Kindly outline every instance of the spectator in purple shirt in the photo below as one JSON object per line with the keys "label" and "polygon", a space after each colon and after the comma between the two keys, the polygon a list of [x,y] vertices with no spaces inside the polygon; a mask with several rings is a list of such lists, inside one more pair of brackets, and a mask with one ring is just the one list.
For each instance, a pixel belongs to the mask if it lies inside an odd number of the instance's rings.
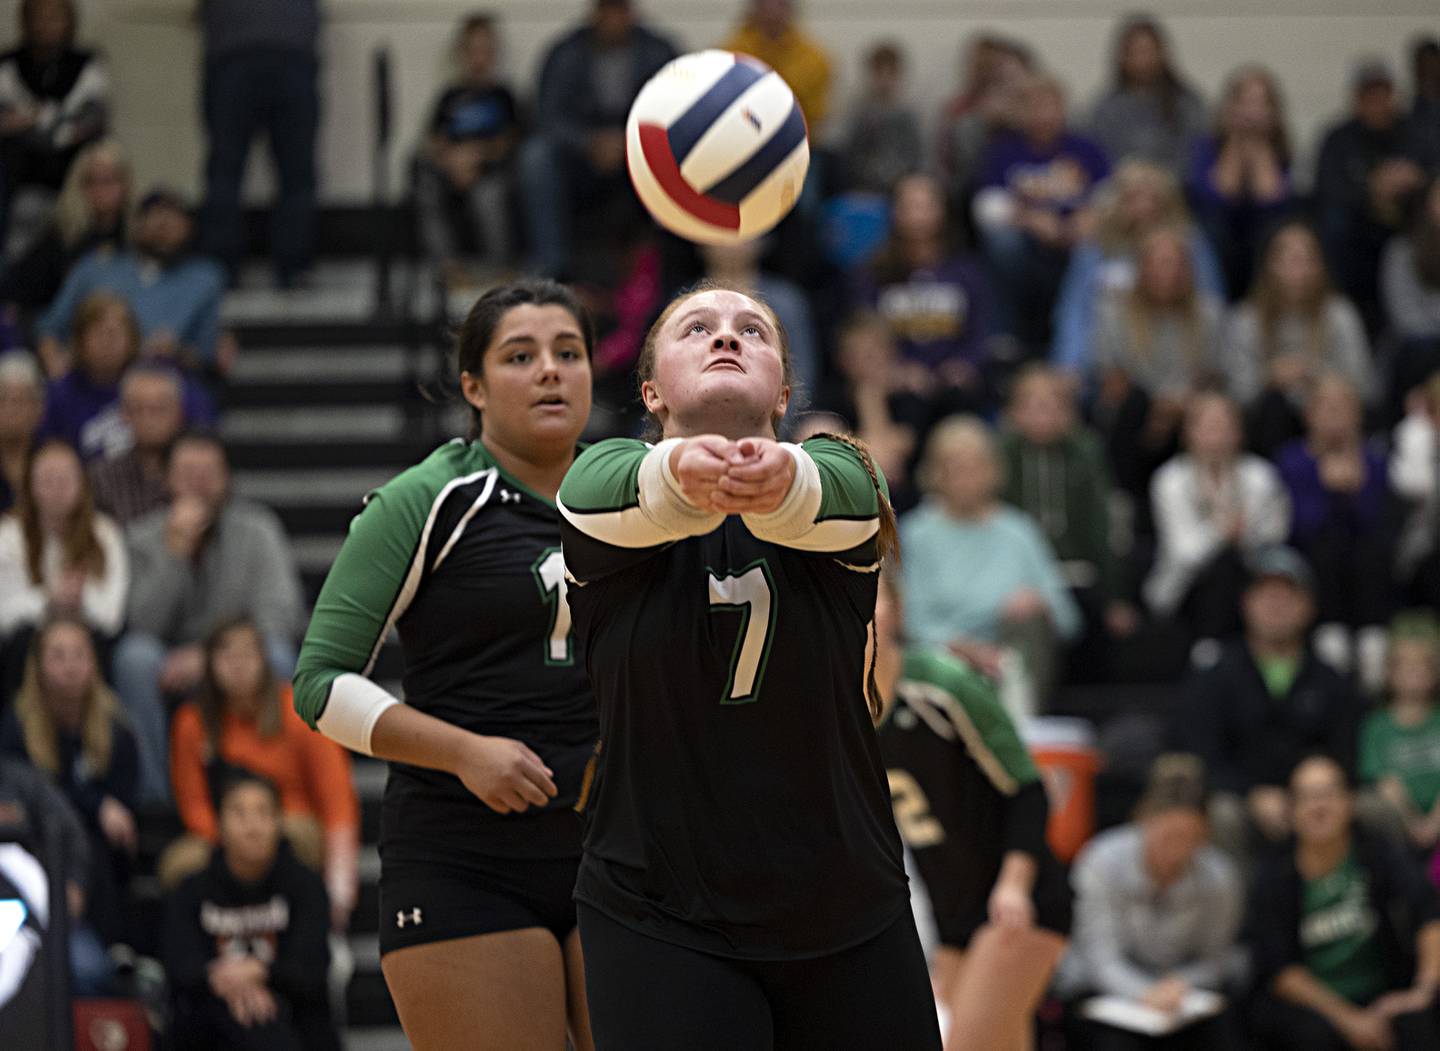
{"label": "spectator in purple shirt", "polygon": [[1070,250],[1081,234],[1081,218],[1095,186],[1109,173],[1110,166],[1100,146],[1067,128],[1064,91],[1058,81],[1049,77],[1034,77],[1021,90],[1017,131],[998,133],[982,157],[974,213],[987,261],[999,288],[1002,330],[1037,348],[1049,343],[1049,320]]}
{"label": "spectator in purple shirt", "polygon": [[1196,140],[1191,147],[1186,187],[1197,218],[1222,259],[1227,287],[1237,296],[1250,287],[1257,255],[1266,231],[1290,208],[1293,198],[1290,174],[1292,156],[1282,93],[1274,74],[1264,67],[1249,64],[1234,72],[1227,83],[1213,133]]}
{"label": "spectator in purple shirt", "polygon": [[1324,373],[1316,381],[1307,406],[1307,435],[1283,447],[1276,456],[1277,467],[1290,496],[1292,511],[1290,541],[1316,570],[1318,612],[1315,645],[1320,656],[1344,673],[1355,666],[1362,684],[1376,692],[1384,685],[1385,627],[1392,610],[1391,539],[1385,516],[1388,490],[1387,459],[1382,449],[1364,440],[1362,402],[1353,382],[1340,373]]}

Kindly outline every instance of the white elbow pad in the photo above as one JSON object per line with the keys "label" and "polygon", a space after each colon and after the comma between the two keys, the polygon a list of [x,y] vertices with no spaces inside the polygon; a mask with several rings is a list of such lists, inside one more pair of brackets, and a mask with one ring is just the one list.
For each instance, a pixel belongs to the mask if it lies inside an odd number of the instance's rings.
{"label": "white elbow pad", "polygon": [[317,728],[328,737],[353,751],[372,756],[371,736],[376,723],[385,710],[400,702],[371,680],[355,673],[346,673],[339,676],[332,682],[326,705],[317,721]]}

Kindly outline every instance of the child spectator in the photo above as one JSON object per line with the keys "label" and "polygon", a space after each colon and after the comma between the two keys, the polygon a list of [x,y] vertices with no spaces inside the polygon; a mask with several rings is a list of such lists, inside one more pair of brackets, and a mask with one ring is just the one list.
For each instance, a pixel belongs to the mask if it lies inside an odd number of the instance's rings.
{"label": "child spectator", "polygon": [[905,102],[903,92],[904,56],[897,42],[885,42],[872,46],[865,58],[866,81],[863,91],[849,116],[844,148],[845,183],[853,190],[889,196],[900,178],[907,173],[919,170],[922,158],[922,143],[918,116]]}
{"label": "child spectator", "polygon": [[130,168],[117,141],[108,138],[85,147],[72,164],[60,192],[53,221],[24,254],[0,276],[0,302],[20,306],[28,319],[48,305],[58,294],[71,268],[84,256],[99,249],[113,254],[122,250],[130,195]]}
{"label": "child spectator", "polygon": [[1361,729],[1358,766],[1359,779],[1374,794],[1361,796],[1362,810],[1374,806],[1375,795],[1397,817],[1412,848],[1428,856],[1440,843],[1440,690],[1440,628],[1432,612],[1417,612],[1397,617],[1389,638],[1388,669],[1389,702],[1386,708],[1368,715]]}
{"label": "child spectator", "polygon": [[1012,127],[1018,89],[1034,71],[1033,59],[1028,48],[1022,43],[986,32],[973,37],[964,47],[960,89],[943,107],[935,140],[936,166],[951,197],[959,201],[971,193],[980,157],[998,129]]}
{"label": "child spectator", "polygon": [[1142,501],[1155,468],[1175,452],[1183,408],[1193,393],[1214,380],[1220,367],[1221,302],[1199,291],[1191,266],[1187,243],[1183,230],[1161,227],[1149,233],[1139,245],[1135,285],[1128,293],[1108,296],[1099,309],[1095,339],[1095,365],[1101,381],[1094,411],[1107,440],[1110,457],[1120,488]]}
{"label": "child spectator", "polygon": [[1384,450],[1365,440],[1359,394],[1344,376],[1332,373],[1319,376],[1310,395],[1307,436],[1281,448],[1275,462],[1289,495],[1291,510],[1290,542],[1316,570],[1319,626],[1314,637],[1318,653],[1344,674],[1354,669],[1367,692],[1378,692],[1384,680],[1385,624],[1392,610],[1391,544],[1387,520],[1388,474]]}
{"label": "child spectator", "polygon": [[1127,18],[1118,29],[1112,54],[1113,85],[1095,104],[1089,118],[1089,131],[1114,162],[1137,158],[1160,166],[1178,178],[1183,171],[1190,142],[1203,130],[1205,115],[1203,103],[1175,68],[1168,39],[1160,23],[1146,14]]}
{"label": "child spectator", "polygon": [[43,377],[33,357],[26,351],[13,351],[0,354],[0,513],[7,511],[14,505],[17,495],[23,488],[23,480],[39,425],[43,417],[45,402],[45,385]]}
{"label": "child spectator", "polygon": [[58,192],[78,151],[105,132],[110,110],[110,83],[104,64],[95,53],[74,47],[78,19],[73,0],[24,0],[19,7],[20,47],[0,57],[0,165],[6,172],[0,187],[0,244],[4,243],[17,190],[30,186]]}
{"label": "child spectator", "polygon": [[1110,165],[1098,144],[1067,129],[1063,88],[1051,77],[1031,77],[1020,92],[1016,130],[997,133],[981,158],[974,215],[1002,308],[1000,328],[1029,347],[1038,348],[1048,344],[1048,321],[1071,248],[1081,234],[1081,218],[1096,185],[1109,173]]}
{"label": "child spectator", "polygon": [[213,261],[188,254],[194,226],[188,205],[176,193],[154,189],[141,200],[135,216],[129,250],[122,253],[92,252],[75,265],[48,311],[37,322],[41,358],[51,376],[63,374],[68,359],[62,341],[71,328],[78,307],[94,292],[107,291],[127,301],[141,328],[144,356],[170,358],[189,368],[202,365],[223,375],[230,363],[217,356],[219,337],[219,309],[225,286],[223,271]]}
{"label": "child spectator", "polygon": [[1313,756],[1300,763],[1289,780],[1289,802],[1295,830],[1294,845],[1262,868],[1253,884],[1250,918],[1258,993],[1252,1008],[1253,1034],[1274,1051],[1345,1051],[1352,1048],[1424,1051],[1440,1046],[1440,1010],[1435,999],[1440,985],[1440,901],[1412,860],[1396,845],[1370,836],[1354,826],[1354,799],[1346,770],[1331,757]]}
{"label": "child spectator", "polygon": [[1134,287],[1140,246],[1150,233],[1163,227],[1185,230],[1191,269],[1197,287],[1206,297],[1222,298],[1226,293],[1221,271],[1212,246],[1200,230],[1192,226],[1177,180],[1167,172],[1146,162],[1130,161],[1122,163],[1098,188],[1093,202],[1093,230],[1086,233],[1071,254],[1055,308],[1055,339],[1051,360],[1059,367],[1088,381],[1093,365],[1093,345],[1098,307],[1109,296],[1128,294]]}
{"label": "child spectator", "polygon": [[835,375],[817,400],[820,406],[838,415],[844,429],[864,440],[889,483],[892,504],[898,512],[909,510],[917,501],[912,472],[919,442],[930,422],[928,373],[922,366],[901,364],[895,335],[888,321],[874,312],[862,311],[852,316],[840,330]]}
{"label": "child spectator", "polygon": [[0,752],[26,759],[55,783],[84,822],[90,841],[91,873],[87,917],[107,944],[129,939],[123,901],[137,844],[136,819],[138,764],[136,746],[116,698],[102,680],[90,633],[84,622],[62,614],[47,621],[35,635],[21,689],[0,727]]}
{"label": "child spectator", "polygon": [[243,618],[224,623],[208,636],[205,649],[205,674],[196,701],[182,705],[173,718],[170,767],[176,803],[188,835],[168,849],[158,868],[163,883],[173,886],[183,876],[203,868],[219,830],[214,798],[227,773],[240,769],[274,783],[281,799],[284,832],[298,859],[325,874],[335,930],[343,930],[356,899],[359,813],[347,752],[332,741],[309,730],[294,712],[289,686],[276,681],[266,662],[260,636],[252,621]]}
{"label": "child spectator", "polygon": [[173,1037],[177,1046],[229,1051],[268,1048],[339,1051],[340,1041],[330,1014],[326,984],[329,959],[327,936],[328,907],[321,879],[294,858],[281,835],[281,803],[275,787],[252,774],[233,777],[218,794],[219,846],[207,868],[179,885],[167,905],[162,953],[174,1005]]}
{"label": "child spectator", "polygon": [[1368,343],[1359,313],[1348,299],[1332,290],[1318,238],[1309,226],[1296,220],[1277,228],[1265,246],[1254,285],[1245,301],[1232,310],[1225,338],[1225,372],[1231,393],[1249,411],[1253,448],[1268,456],[1284,442],[1302,434],[1306,403],[1315,379],[1321,371],[1336,371],[1347,377],[1368,404],[1376,386]]}
{"label": "child spectator", "polygon": [[1227,287],[1236,295],[1251,286],[1253,266],[1264,234],[1292,204],[1290,169],[1292,157],[1281,88],[1272,71],[1252,64],[1235,71],[1227,81],[1213,133],[1197,140],[1191,148],[1186,186],[1199,221],[1222,258]]}
{"label": "child spectator", "polygon": [[1248,859],[1254,837],[1267,844],[1281,843],[1292,831],[1284,786],[1297,763],[1309,752],[1320,748],[1337,757],[1350,770],[1353,766],[1363,703],[1346,681],[1313,654],[1306,637],[1314,616],[1314,576],[1304,560],[1291,549],[1276,545],[1253,554],[1245,568],[1248,574],[1241,602],[1244,633],[1209,665],[1193,672],[1186,684],[1181,711],[1171,728],[1172,745],[1202,758],[1212,790],[1210,810],[1216,840],[1233,858]]}
{"label": "child spectator", "polygon": [[73,365],[66,374],[50,383],[45,414],[39,436],[60,438],[70,444],[88,461],[119,455],[131,442],[119,409],[119,390],[122,374],[140,357],[140,328],[125,299],[101,291],[86,298],[77,308],[72,332]]}
{"label": "child spectator", "polygon": [[511,226],[513,182],[511,164],[520,129],[518,104],[510,90],[499,78],[499,29],[490,15],[472,15],[462,22],[457,48],[461,71],[461,79],[443,92],[433,107],[427,142],[416,168],[416,202],[421,236],[427,254],[447,284],[463,284],[468,278],[466,255],[476,255],[487,267],[501,267],[514,262],[514,238]]}
{"label": "child spectator", "polygon": [[51,612],[76,617],[98,635],[107,651],[123,624],[130,577],[128,556],[120,531],[108,516],[97,514],[83,468],[73,449],[59,440],[41,442],[33,452],[15,511],[0,520],[0,638],[5,639],[0,664],[0,698],[7,696],[16,685],[31,633]]}
{"label": "child spectator", "polygon": [[1179,616],[1199,641],[1228,637],[1238,626],[1238,608],[1244,581],[1244,557],[1285,539],[1289,529],[1290,511],[1285,491],[1272,465],[1260,458],[1242,452],[1242,426],[1237,406],[1223,395],[1206,393],[1195,396],[1184,412],[1184,451],[1155,472],[1151,487],[1151,506],[1157,534],[1157,558],[1143,589],[1151,610],[1160,616]]}
{"label": "child spectator", "polygon": [[128,630],[115,649],[116,688],[136,730],[141,756],[143,799],[165,800],[169,797],[168,734],[165,697],[185,694],[200,684],[205,671],[203,640],[222,619],[249,615],[261,632],[268,661],[277,678],[288,679],[293,672],[297,638],[303,626],[300,583],[291,550],[279,520],[271,510],[232,496],[226,452],[216,439],[192,433],[173,443],[166,463],[170,505],[133,523],[128,532],[134,581],[128,608]]}
{"label": "child spectator", "polygon": [[[1237,976],[1241,951],[1237,943],[1244,910],[1244,886],[1234,862],[1210,842],[1203,765],[1193,756],[1174,754],[1158,758],[1131,823],[1101,833],[1083,849],[1071,874],[1076,896],[1073,954],[1062,971],[1069,983],[1091,994],[1128,999],[1169,1016],[1176,1014],[1194,989],[1225,994]],[[1241,1046],[1226,1013],[1188,1024],[1165,1036],[1148,1039],[1096,1022],[1090,1023],[1087,1047],[1093,1051],[1236,1051]]]}
{"label": "child spectator", "polygon": [[910,388],[948,411],[982,408],[986,399],[987,370],[991,359],[993,299],[983,272],[976,262],[960,251],[942,188],[932,176],[912,173],[895,184],[890,237],[866,269],[856,276],[855,298],[886,318],[898,340]]}
{"label": "child spectator", "polygon": [[97,508],[112,516],[122,526],[165,505],[168,496],[165,484],[164,460],[169,447],[181,433],[185,422],[182,378],[176,370],[162,365],[141,362],[129,368],[120,383],[119,398],[120,415],[130,439],[130,449],[116,456],[91,462],[89,472]]}
{"label": "child spectator", "polygon": [[1410,605],[1440,609],[1440,372],[1435,372],[1423,386],[1408,397],[1406,417],[1395,427],[1390,468],[1390,484],[1395,493],[1409,509],[1396,549],[1395,570],[1401,585],[1401,597]]}
{"label": "child spectator", "polygon": [[1431,181],[1407,233],[1393,238],[1387,244],[1382,263],[1381,290],[1391,334],[1400,342],[1394,353],[1387,409],[1398,410],[1407,393],[1440,367],[1440,176]]}
{"label": "child spectator", "polygon": [[999,501],[1003,467],[990,430],[974,417],[953,417],[938,424],[929,437],[919,479],[928,499],[901,520],[900,531],[906,556],[902,565],[911,633],[919,646],[948,649],[993,678],[999,675],[1005,650],[1018,652],[1025,676],[1035,691],[1029,703],[1044,705],[1055,682],[1061,643],[1077,637],[1083,622],[1043,534],[1028,515]]}
{"label": "child spectator", "polygon": [[1372,332],[1379,328],[1377,279],[1384,243],[1401,224],[1405,200],[1423,184],[1424,172],[1409,154],[1406,130],[1396,98],[1393,76],[1385,62],[1371,59],[1358,64],[1351,77],[1352,111],[1350,118],[1330,128],[1322,141],[1313,190],[1326,257],[1341,289],[1357,306]]}
{"label": "child spectator", "polygon": [[1005,464],[1003,499],[1032,518],[1045,535],[1060,562],[1061,571],[1091,626],[1126,636],[1136,627],[1135,609],[1123,600],[1110,538],[1109,517],[1110,477],[1099,438],[1079,421],[1070,384],[1060,372],[1043,366],[1031,366],[1019,374],[1013,384],[999,447]]}

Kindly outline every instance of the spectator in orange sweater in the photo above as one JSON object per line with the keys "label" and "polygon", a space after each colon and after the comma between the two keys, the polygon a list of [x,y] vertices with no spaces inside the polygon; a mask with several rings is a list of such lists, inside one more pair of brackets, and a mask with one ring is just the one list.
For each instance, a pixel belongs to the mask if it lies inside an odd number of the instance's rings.
{"label": "spectator in orange sweater", "polygon": [[752,0],[745,19],[722,46],[727,49],[751,55],[775,69],[791,88],[801,108],[813,138],[829,111],[832,76],[830,58],[821,44],[798,25],[795,0]]}
{"label": "spectator in orange sweater", "polygon": [[205,642],[204,678],[196,698],[176,711],[171,730],[171,773],[176,804],[188,833],[169,847],[159,866],[162,880],[169,886],[205,866],[219,831],[215,794],[227,775],[241,769],[270,780],[279,790],[286,834],[299,859],[324,872],[335,928],[343,929],[356,901],[359,810],[347,753],[337,744],[307,728],[294,711],[289,685],[276,682],[266,661],[259,631],[249,619],[239,618],[222,623]]}

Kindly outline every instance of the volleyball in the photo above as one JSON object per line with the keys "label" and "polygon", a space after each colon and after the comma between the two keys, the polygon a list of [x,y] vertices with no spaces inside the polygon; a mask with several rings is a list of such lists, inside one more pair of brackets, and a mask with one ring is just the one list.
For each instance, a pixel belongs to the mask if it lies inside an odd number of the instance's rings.
{"label": "volleyball", "polygon": [[801,191],[810,158],[805,119],[788,85],[774,70],[750,56],[722,50],[707,50],[678,57],[661,68],[638,93],[627,120],[627,158],[629,173],[639,198],[659,225],[690,241],[722,245],[747,241],[768,232],[791,210]]}

